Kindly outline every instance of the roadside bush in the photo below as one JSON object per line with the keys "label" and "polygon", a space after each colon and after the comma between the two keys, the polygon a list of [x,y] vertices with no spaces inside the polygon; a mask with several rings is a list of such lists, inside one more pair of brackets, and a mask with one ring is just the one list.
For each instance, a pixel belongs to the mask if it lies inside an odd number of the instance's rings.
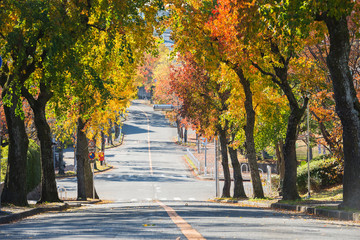
{"label": "roadside bush", "polygon": [[[334,157],[324,158],[326,159],[317,158],[310,161],[310,178],[311,190],[318,191],[324,188],[341,183],[342,181],[343,174],[342,170],[337,161]],[[297,181],[298,189],[300,193],[304,193],[307,191],[308,173],[307,163],[305,162],[299,166],[297,170]]]}
{"label": "roadside bush", "polygon": [[[27,177],[26,188],[28,193],[32,191],[41,181],[41,168],[40,149],[39,145],[33,140],[30,140],[27,155]],[[5,179],[7,168],[7,166],[8,146],[4,147],[1,148],[2,152],[1,153],[2,157],[1,162],[1,181],[5,181]]]}
{"label": "roadside bush", "polygon": [[28,193],[32,191],[41,181],[41,165],[40,152],[40,148],[38,144],[34,141],[30,140],[28,149],[27,158],[27,183],[26,188]]}
{"label": "roadside bush", "polygon": [[4,182],[5,180],[6,173],[7,169],[7,162],[8,148],[6,145],[5,147],[1,147],[1,173],[0,182]]}

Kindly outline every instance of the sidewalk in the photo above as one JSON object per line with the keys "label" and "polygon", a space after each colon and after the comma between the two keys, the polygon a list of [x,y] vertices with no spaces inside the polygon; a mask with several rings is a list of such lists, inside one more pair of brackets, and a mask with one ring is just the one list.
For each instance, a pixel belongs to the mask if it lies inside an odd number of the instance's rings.
{"label": "sidewalk", "polygon": [[[261,199],[257,200],[249,199],[245,200],[223,199],[218,199],[212,200],[215,202],[233,204],[249,207],[267,208],[277,210],[293,211],[332,219],[360,222],[360,211],[356,212],[341,210],[337,209],[341,201],[325,201],[307,200],[291,203],[293,204],[283,203],[279,202],[280,197],[277,197],[272,200]],[[206,158],[207,172],[206,176],[204,175],[205,157],[203,145],[200,153],[197,153],[197,147],[194,143],[196,142],[194,133],[189,131],[188,140],[188,148],[192,150],[192,155],[196,158],[195,160],[188,154],[184,157],[190,170],[197,179],[204,180],[214,180],[213,176],[214,170],[214,146],[213,142],[207,144],[208,149]],[[246,171],[242,173],[245,182],[250,181],[250,173]],[[220,178],[223,178],[221,171],[220,171]],[[231,177],[232,175],[232,169],[230,165]],[[247,191],[248,196],[251,196],[248,193],[252,191]],[[218,170],[222,169],[220,165]],[[267,187],[264,186],[264,192]],[[196,165],[200,165],[200,170],[199,167]]]}
{"label": "sidewalk", "polygon": [[[73,147],[69,147],[66,149],[64,149],[63,156],[64,156],[63,160],[65,163],[65,167],[64,172],[71,172],[75,173],[75,164],[74,158],[75,158],[74,148]],[[106,156],[106,149],[108,149],[120,146],[121,145],[123,141],[123,137],[121,137],[119,142],[114,140],[114,145],[106,145],[105,148],[105,158]],[[67,175],[61,176],[57,176],[57,178],[75,176],[75,174],[74,175],[68,176]],[[104,171],[102,170],[100,171],[95,171],[95,173]],[[59,169],[56,169],[56,173],[58,170]],[[107,168],[105,171],[108,170]]]}
{"label": "sidewalk", "polygon": [[276,210],[291,211],[322,217],[333,220],[339,220],[360,222],[360,212],[355,212],[343,210],[337,210],[338,205],[342,202],[338,201],[306,201],[296,204],[287,204],[279,202],[277,199],[273,200],[243,200],[221,199],[214,199],[215,202],[223,203],[227,203],[234,204],[240,206],[250,207],[267,208]]}
{"label": "sidewalk", "polygon": [[[91,199],[87,201],[65,200],[61,203],[54,203],[34,204],[30,204],[35,201],[29,201],[29,207],[7,206],[0,206],[0,224],[6,224],[22,220],[22,219],[33,216],[39,214],[49,212],[56,212],[65,211],[71,208],[78,208],[84,206],[84,205],[100,203],[102,201],[95,199],[95,200]],[[74,149],[71,147],[64,150],[64,160],[66,164],[65,173],[67,172],[74,173],[75,168],[74,161]],[[116,147],[121,145],[122,141],[120,142],[115,142],[114,146],[108,144],[107,148]],[[95,174],[106,171],[112,169],[112,166],[107,167],[109,168],[95,171]],[[69,174],[71,175],[57,176],[57,178],[65,178],[77,176],[74,174]],[[60,191],[59,196],[60,198],[62,194]]]}
{"label": "sidewalk", "polygon": [[43,213],[50,212],[58,212],[65,211],[71,208],[78,208],[84,205],[100,203],[102,200],[90,200],[86,201],[65,201],[62,203],[48,203],[32,205],[30,203],[29,207],[6,206],[4,207],[2,206],[0,210],[0,224],[6,224],[11,223],[36,215]]}

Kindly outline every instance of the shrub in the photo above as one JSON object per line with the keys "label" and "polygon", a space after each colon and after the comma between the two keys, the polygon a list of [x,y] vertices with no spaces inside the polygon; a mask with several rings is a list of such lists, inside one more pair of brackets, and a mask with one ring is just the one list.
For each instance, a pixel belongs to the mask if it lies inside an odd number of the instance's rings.
{"label": "shrub", "polygon": [[[41,181],[41,168],[40,149],[39,145],[33,140],[30,140],[27,155],[27,174],[26,189],[28,193],[32,191]],[[1,181],[5,181],[5,177],[7,169],[8,146],[1,148],[1,153],[2,157],[1,162]]]}
{"label": "shrub", "polygon": [[[338,184],[342,182],[342,177],[343,175],[342,170],[337,161],[334,157],[324,159],[320,158],[314,159],[310,162],[310,178],[311,190],[318,191],[323,188]],[[308,177],[308,169],[306,161],[305,164],[300,165],[297,170],[297,183],[299,192],[303,193],[307,191]]]}
{"label": "shrub", "polygon": [[40,152],[40,148],[38,144],[34,141],[30,139],[27,155],[27,183],[26,188],[28,193],[32,191],[41,181],[41,165]]}

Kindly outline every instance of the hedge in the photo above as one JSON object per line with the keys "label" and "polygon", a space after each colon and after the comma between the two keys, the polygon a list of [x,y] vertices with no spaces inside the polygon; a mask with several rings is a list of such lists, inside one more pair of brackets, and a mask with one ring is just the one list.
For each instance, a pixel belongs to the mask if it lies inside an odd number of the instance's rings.
{"label": "hedge", "polygon": [[[321,158],[314,159],[310,161],[310,181],[312,190],[317,191],[323,188],[342,183],[342,179],[343,175],[342,170],[335,158],[330,157],[325,159]],[[305,162],[299,166],[297,170],[297,183],[299,192],[303,193],[307,191],[308,179],[308,169],[307,162]]]}

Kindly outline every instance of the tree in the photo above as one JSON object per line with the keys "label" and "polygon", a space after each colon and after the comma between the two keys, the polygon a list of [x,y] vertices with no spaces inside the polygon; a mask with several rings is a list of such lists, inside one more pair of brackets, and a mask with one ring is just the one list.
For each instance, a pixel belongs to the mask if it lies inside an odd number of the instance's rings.
{"label": "tree", "polygon": [[[3,86],[9,86],[12,93],[19,95],[22,94],[26,97],[34,111],[35,120],[41,145],[43,174],[42,183],[43,189],[41,201],[59,201],[57,194],[54,172],[52,162],[52,154],[50,130],[45,117],[45,107],[48,101],[55,95],[59,96],[65,92],[67,88],[71,87],[71,82],[63,82],[67,74],[79,70],[79,65],[74,64],[74,60],[79,59],[78,52],[74,51],[80,45],[77,45],[84,35],[93,39],[95,30],[107,33],[107,47],[111,49],[112,45],[111,39],[117,31],[123,34],[130,28],[140,36],[138,42],[140,49],[147,45],[151,45],[151,40],[156,20],[157,6],[161,7],[162,3],[158,1],[152,1],[150,5],[145,1],[123,1],[119,2],[109,1],[94,2],[74,1],[31,1],[21,2],[8,0],[1,3],[1,19],[6,21],[1,30],[2,41],[6,44],[5,55],[9,64],[14,67],[9,72],[9,67],[2,72]],[[10,99],[9,91],[5,91],[6,97]],[[17,111],[21,108],[19,104],[15,104]],[[19,144],[25,149],[26,142]],[[97,85],[95,80],[92,85]],[[15,77],[10,77],[12,73]]]}
{"label": "tree", "polygon": [[[353,5],[353,1],[347,1],[343,2],[337,1],[328,1],[321,6],[316,15],[316,19],[325,22],[329,33],[330,41],[330,51],[327,57],[327,64],[330,71],[333,86],[336,105],[336,111],[341,120],[343,128],[344,166],[343,191],[343,202],[341,207],[346,207],[360,209],[360,203],[358,200],[360,196],[360,178],[357,170],[360,165],[360,121],[359,117],[360,111],[360,104],[356,94],[352,74],[349,67],[349,57],[351,45],[350,46],[349,30],[347,18],[351,13]],[[329,7],[336,8],[329,11]]]}
{"label": "tree", "polygon": [[344,155],[343,202],[341,207],[346,207],[360,209],[360,204],[358,200],[360,196],[360,178],[357,172],[360,162],[360,136],[359,131],[360,127],[359,114],[360,109],[359,101],[357,97],[352,74],[349,67],[350,53],[351,46],[349,34],[349,22],[351,18],[357,19],[359,12],[359,2],[350,0],[342,1],[337,0],[317,1],[292,0],[285,5],[286,7],[283,21],[285,25],[289,25],[296,26],[301,37],[305,38],[309,35],[311,22],[319,21],[325,24],[329,35],[330,43],[330,50],[326,60],[327,65],[329,69],[334,92],[334,96],[336,104],[336,111],[341,121],[343,128],[343,139]]}
{"label": "tree", "polygon": [[215,132],[219,134],[221,147],[222,163],[225,181],[222,196],[225,197],[230,197],[230,184],[231,184],[227,150],[227,132],[228,126],[220,121],[220,117],[224,110],[226,110],[226,102],[229,91],[220,91],[220,85],[214,81],[202,66],[196,63],[190,53],[189,54],[183,58],[182,65],[174,69],[170,76],[171,81],[172,91],[182,103],[181,109],[180,109],[182,117],[188,119],[195,127],[203,136],[213,136]]}
{"label": "tree", "polygon": [[[214,32],[215,36],[221,41],[224,47],[230,54],[232,61],[240,61],[237,59],[248,61],[266,77],[267,77],[283,91],[289,102],[290,114],[288,121],[287,132],[284,147],[285,171],[283,190],[283,199],[295,199],[299,198],[296,185],[296,171],[297,165],[295,144],[297,137],[297,130],[308,103],[308,99],[303,89],[295,90],[292,85],[301,83],[301,79],[294,74],[291,74],[290,70],[297,67],[297,63],[294,59],[298,51],[300,41],[295,38],[290,38],[283,42],[284,34],[288,32],[293,36],[293,29],[289,28],[275,31],[271,28],[277,24],[276,12],[271,12],[267,15],[268,11],[258,11],[268,6],[262,4],[262,2],[256,3],[252,1],[226,1],[218,1],[217,13],[215,13],[217,26]],[[301,92],[304,96],[300,98],[297,92]],[[251,115],[250,109],[248,114]]]}
{"label": "tree", "polygon": [[[205,68],[210,74],[215,76],[221,62],[223,62],[226,57],[221,54],[219,44],[211,38],[211,32],[205,27],[207,22],[209,19],[213,5],[209,1],[203,4],[196,1],[182,2],[184,1],[170,1],[174,4],[171,5],[172,26],[173,30],[172,38],[175,39],[175,50],[185,53],[188,52],[192,52],[198,63],[205,67]],[[225,166],[227,161],[227,145],[228,145],[232,129],[229,128],[227,120],[219,122],[219,133],[222,156],[223,156],[223,166]],[[253,181],[257,187],[256,188],[255,195],[258,197],[263,197],[262,187],[259,177]],[[223,98],[224,103],[220,109],[224,116],[225,114],[228,108],[228,104]],[[219,83],[219,91],[229,92],[231,90],[229,89],[224,90],[228,84],[226,82],[222,87]],[[240,172],[240,168],[237,169],[237,159],[233,159],[235,165],[233,165],[235,172]],[[259,176],[257,167],[253,174]],[[225,184],[224,190],[231,185]],[[229,94],[225,97],[225,98],[229,98]],[[222,115],[219,120],[223,118]],[[238,184],[240,181],[236,181]],[[256,189],[262,189],[259,191]],[[240,175],[237,175],[236,178]]]}

